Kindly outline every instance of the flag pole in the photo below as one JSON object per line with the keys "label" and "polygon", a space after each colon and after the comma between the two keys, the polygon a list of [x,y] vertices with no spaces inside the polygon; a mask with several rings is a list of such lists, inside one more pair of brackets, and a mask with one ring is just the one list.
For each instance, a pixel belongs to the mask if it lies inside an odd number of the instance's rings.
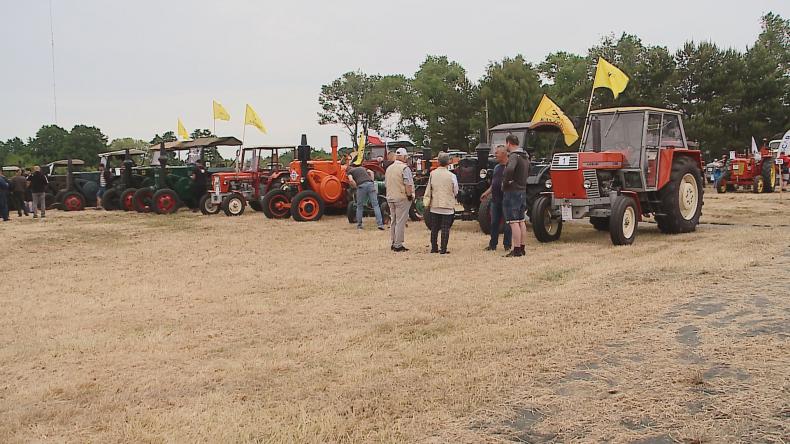
{"label": "flag pole", "polygon": [[[592,102],[594,96],[595,86],[595,79],[593,79],[593,88],[592,88],[588,104],[588,108],[586,113],[585,118],[582,136],[579,149],[581,151],[583,148],[582,144],[585,143],[588,126],[589,115],[591,110]],[[595,66],[594,72],[597,71],[597,62]]]}

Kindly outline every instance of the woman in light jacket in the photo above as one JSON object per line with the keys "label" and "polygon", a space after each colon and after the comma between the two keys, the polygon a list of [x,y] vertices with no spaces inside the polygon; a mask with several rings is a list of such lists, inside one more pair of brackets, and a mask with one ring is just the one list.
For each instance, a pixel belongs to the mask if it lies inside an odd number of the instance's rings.
{"label": "woman in light jacket", "polygon": [[[447,167],[450,161],[449,155],[441,151],[438,156],[439,167],[431,172],[424,196],[423,201],[425,207],[431,214],[432,221],[431,226],[431,253],[448,254],[447,248],[450,230],[454,220],[456,197],[458,190],[458,184],[456,175],[449,171]],[[441,249],[439,249],[437,243],[440,229],[442,234],[441,239]]]}

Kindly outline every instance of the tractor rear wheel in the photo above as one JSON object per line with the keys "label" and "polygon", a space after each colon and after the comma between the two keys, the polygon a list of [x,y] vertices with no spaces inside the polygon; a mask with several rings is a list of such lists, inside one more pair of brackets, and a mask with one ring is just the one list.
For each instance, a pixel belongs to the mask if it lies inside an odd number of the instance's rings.
{"label": "tractor rear wheel", "polygon": [[222,199],[221,208],[226,216],[239,216],[243,214],[246,207],[246,200],[241,194],[234,193],[227,196]]}
{"label": "tractor rear wheel", "polygon": [[267,193],[263,198],[261,203],[262,205],[262,211],[267,218],[274,219],[284,219],[290,217],[290,208],[288,207],[290,200],[287,193],[281,189],[274,189]]}
{"label": "tractor rear wheel", "polygon": [[324,212],[324,203],[318,194],[310,190],[306,190],[297,194],[292,200],[291,211],[294,220],[301,222],[316,221],[320,219]]}
{"label": "tractor rear wheel", "polygon": [[757,176],[753,178],[752,192],[755,193],[763,193],[764,191],[765,182],[764,181],[763,176]]}
{"label": "tractor rear wheel", "polygon": [[66,191],[61,198],[62,208],[66,211],[82,211],[85,206],[85,199],[80,193],[73,191]]}
{"label": "tractor rear wheel", "polygon": [[134,195],[137,191],[137,188],[128,188],[121,193],[120,202],[120,209],[127,211],[133,211],[134,209],[133,203]]}
{"label": "tractor rear wheel", "polygon": [[202,214],[207,215],[211,215],[218,214],[220,210],[220,206],[212,203],[210,194],[206,193],[200,198],[199,205],[200,210]]}
{"label": "tractor rear wheel", "polygon": [[638,222],[638,214],[636,204],[632,198],[621,195],[616,198],[612,205],[612,213],[609,219],[609,229],[611,240],[614,245],[631,245],[636,237]]}
{"label": "tractor rear wheel", "polygon": [[723,194],[727,192],[727,186],[725,181],[721,179],[720,179],[716,186],[716,190],[718,194]]}
{"label": "tractor rear wheel", "polygon": [[45,193],[45,205],[46,209],[53,209],[57,203],[55,199],[55,195],[51,193]]}
{"label": "tractor rear wheel", "polygon": [[491,231],[491,198],[489,197],[481,199],[478,211],[477,217],[480,228],[482,232],[486,235],[490,235]]}
{"label": "tractor rear wheel", "polygon": [[147,213],[151,211],[153,196],[154,193],[152,189],[148,188],[141,188],[136,191],[133,197],[133,206],[134,210],[140,213]]}
{"label": "tractor rear wheel", "polygon": [[118,191],[114,188],[107,189],[102,197],[102,206],[105,210],[110,211],[118,210],[120,207],[120,197]]}
{"label": "tractor rear wheel", "polygon": [[669,182],[657,193],[661,202],[660,214],[655,217],[659,229],[664,233],[671,234],[693,232],[698,224],[702,213],[703,197],[702,178],[701,173],[695,161],[687,156],[680,156],[675,158],[673,162]]}
{"label": "tractor rear wheel", "polygon": [[175,191],[169,188],[165,188],[155,192],[152,197],[152,209],[158,214],[171,214],[178,210],[179,204],[179,199]]}
{"label": "tractor rear wheel", "polygon": [[347,207],[346,213],[347,219],[350,224],[352,224],[356,223],[356,201],[351,200],[353,201],[350,201]]}
{"label": "tractor rear wheel", "polygon": [[541,242],[551,242],[559,239],[562,231],[562,218],[552,216],[551,211],[552,200],[550,196],[540,196],[535,200],[531,214],[534,216],[531,222],[536,239]]}
{"label": "tractor rear wheel", "polygon": [[57,205],[58,204],[62,204],[63,200],[62,201],[63,197],[67,192],[66,190],[61,190],[56,193],[54,199]]}
{"label": "tractor rear wheel", "polygon": [[609,231],[610,221],[610,217],[589,217],[590,222],[597,231]]}
{"label": "tractor rear wheel", "polygon": [[764,184],[763,188],[763,192],[768,193],[773,193],[777,182],[776,177],[776,168],[773,157],[771,157],[763,160],[761,175],[763,179]]}

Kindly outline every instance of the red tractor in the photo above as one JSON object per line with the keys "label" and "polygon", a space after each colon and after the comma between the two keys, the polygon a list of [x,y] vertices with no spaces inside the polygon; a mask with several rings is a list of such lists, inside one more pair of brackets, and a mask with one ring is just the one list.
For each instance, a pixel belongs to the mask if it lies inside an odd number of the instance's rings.
{"label": "red tractor", "polygon": [[297,148],[297,159],[291,162],[289,169],[289,179],[282,188],[273,189],[266,194],[261,202],[263,213],[269,218],[281,219],[291,216],[297,221],[317,221],[322,217],[326,208],[334,208],[340,210],[345,210],[350,200],[348,191],[350,186],[345,170],[347,168],[338,161],[338,144],[337,135],[331,138],[332,160],[310,160],[311,147],[307,143],[306,135],[302,135],[300,144]]}
{"label": "red tractor", "polygon": [[736,191],[740,186],[749,188],[755,193],[772,193],[779,180],[781,172],[780,166],[775,163],[774,154],[769,147],[764,145],[759,152],[759,161],[752,153],[736,154],[735,158],[727,161],[723,173],[716,186],[717,193],[725,193],[729,191]]}
{"label": "red tractor", "polygon": [[588,120],[589,130],[583,140],[579,152],[554,154],[550,168],[550,179],[544,186],[549,190],[542,193],[533,203],[531,218],[534,234],[540,242],[549,242],[559,239],[564,221],[588,217],[594,228],[600,231],[609,231],[613,245],[627,245],[633,243],[641,216],[654,215],[660,232],[669,233],[682,233],[694,231],[699,222],[703,203],[702,164],[700,151],[688,148],[680,112],[646,107],[629,107],[597,110],[590,113]]}
{"label": "red tractor", "polygon": [[242,215],[247,204],[256,211],[262,211],[261,200],[264,195],[273,189],[282,187],[288,181],[289,171],[280,162],[280,151],[294,150],[295,146],[262,146],[243,148],[237,157],[237,171],[214,173],[211,178],[211,186],[209,191],[200,198],[199,207],[202,213],[207,215],[216,214],[221,210],[228,216],[237,216]]}

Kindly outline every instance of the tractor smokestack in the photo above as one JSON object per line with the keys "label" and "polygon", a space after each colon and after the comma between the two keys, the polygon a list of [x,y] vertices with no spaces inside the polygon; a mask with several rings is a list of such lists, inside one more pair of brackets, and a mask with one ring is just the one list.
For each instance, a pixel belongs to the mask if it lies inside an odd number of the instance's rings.
{"label": "tractor smokestack", "polygon": [[590,124],[590,129],[592,138],[593,152],[601,152],[601,124],[600,120],[596,118],[597,119],[591,119]]}
{"label": "tractor smokestack", "polygon": [[[125,149],[125,155],[123,165],[124,165],[123,174],[123,180],[127,187],[131,187],[132,180],[132,167],[133,163],[131,159],[130,153],[128,149]],[[106,167],[110,167],[107,164]]]}
{"label": "tractor smokestack", "polygon": [[166,172],[167,158],[167,154],[164,141],[160,142],[160,155],[159,157],[160,171],[158,187],[160,189],[164,189],[166,186],[165,178]]}
{"label": "tractor smokestack", "polygon": [[330,143],[332,151],[332,162],[335,164],[339,163],[338,162],[338,136],[331,136],[330,141]]}
{"label": "tractor smokestack", "polygon": [[307,175],[309,166],[308,162],[310,159],[310,147],[307,143],[307,138],[306,134],[302,134],[301,138],[301,142],[297,149],[297,155],[300,162],[300,166],[301,172],[300,176],[301,184],[304,189],[309,189],[309,184],[307,180]]}

